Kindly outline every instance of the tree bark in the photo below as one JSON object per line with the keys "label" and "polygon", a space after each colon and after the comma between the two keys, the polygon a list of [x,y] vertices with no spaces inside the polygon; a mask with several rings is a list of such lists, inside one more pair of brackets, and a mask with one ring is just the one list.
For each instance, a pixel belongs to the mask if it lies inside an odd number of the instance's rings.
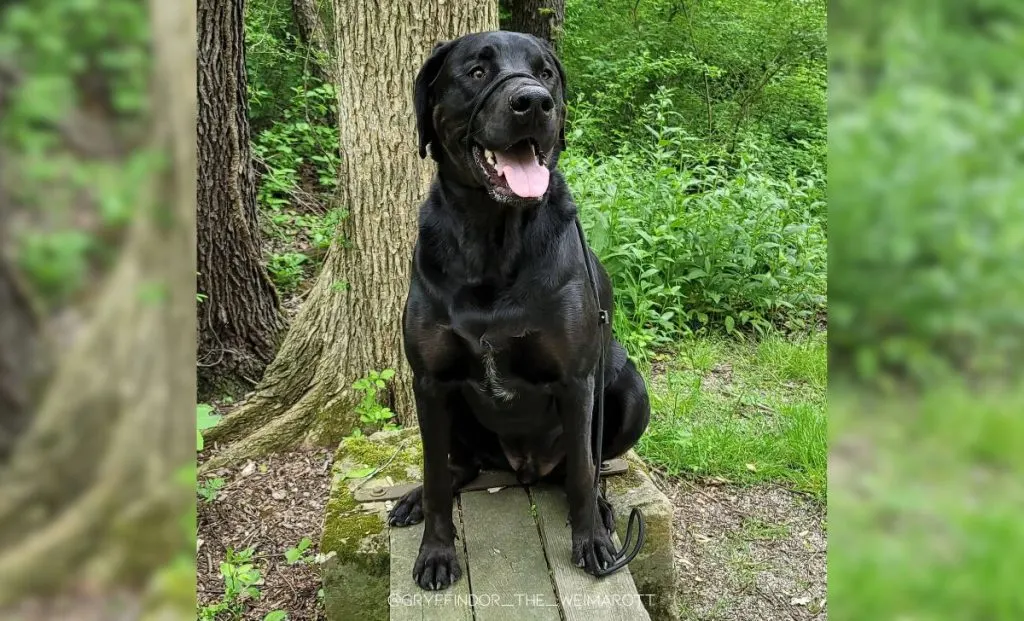
{"label": "tree bark", "polygon": [[194,499],[194,492],[174,477],[192,462],[193,422],[190,397],[195,389],[193,344],[185,336],[195,331],[194,276],[196,169],[195,104],[188,95],[195,86],[195,3],[150,0],[153,39],[152,108],[159,122],[147,146],[166,163],[143,187],[128,238],[98,297],[88,324],[61,360],[35,415],[0,476],[0,607],[30,593],[71,585],[137,584],[188,547],[181,523]]}
{"label": "tree bark", "polygon": [[[39,316],[17,272],[6,255],[0,252],[0,350],[0,467],[5,463],[19,436],[28,424],[37,391],[43,376],[45,353],[41,340]],[[5,222],[9,207],[2,187],[0,187],[0,249],[6,245],[7,237]]]}
{"label": "tree bark", "polygon": [[372,370],[396,369],[385,401],[405,424],[415,421],[410,373],[401,350],[401,316],[408,285],[411,254],[416,234],[417,212],[433,174],[432,161],[418,158],[412,97],[415,74],[437,41],[497,26],[497,2],[415,0],[399,2],[334,1],[335,31],[338,38],[339,122],[342,151],[346,154],[342,171],[344,204],[351,214],[342,224],[348,246],[333,245],[304,307],[253,398],[207,432],[208,439],[228,446],[204,465],[204,469],[302,443],[333,444],[356,427],[354,381]]}
{"label": "tree bark", "polygon": [[283,325],[277,294],[262,263],[261,237],[256,207],[256,188],[250,148],[246,83],[244,28],[244,0],[200,0],[198,14],[199,62],[198,90],[199,98],[198,141],[199,162],[198,215],[198,292],[203,296],[198,303],[198,377],[200,398],[242,393],[254,386],[275,354]]}
{"label": "tree bark", "polygon": [[41,378],[41,362],[43,350],[40,342],[38,317],[28,298],[15,270],[6,257],[0,255],[0,343],[4,343],[0,350],[0,431],[0,467],[5,462],[17,439],[28,423],[35,389]]}
{"label": "tree bark", "polygon": [[[0,405],[0,467],[4,464],[18,437],[28,423],[33,402],[33,388],[42,375],[40,362],[42,351],[39,341],[40,327],[37,314],[17,273],[3,249],[9,248],[8,221],[11,204],[4,184],[11,182],[0,168],[0,344]],[[5,115],[10,93],[17,85],[17,71],[8,63],[0,61],[0,120]],[[0,145],[0,163],[9,157]]]}
{"label": "tree bark", "polygon": [[565,0],[508,0],[510,14],[507,25],[503,25],[503,29],[531,34],[547,41],[557,47],[560,40],[564,21]]}

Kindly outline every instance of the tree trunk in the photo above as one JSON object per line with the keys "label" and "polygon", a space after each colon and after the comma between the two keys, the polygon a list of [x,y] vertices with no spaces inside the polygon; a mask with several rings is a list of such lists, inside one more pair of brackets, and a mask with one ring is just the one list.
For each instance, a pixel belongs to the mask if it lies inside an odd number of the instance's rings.
{"label": "tree trunk", "polygon": [[292,12],[302,43],[313,55],[309,58],[314,74],[325,83],[337,84],[336,69],[336,61],[331,53],[334,48],[331,44],[323,19],[320,3],[328,0],[292,0]]}
{"label": "tree trunk", "polygon": [[34,401],[32,396],[41,376],[42,347],[39,341],[39,326],[38,317],[29,300],[13,267],[5,256],[0,255],[0,343],[4,343],[0,350],[0,424],[0,467],[4,464],[17,439],[29,420],[30,409]]}
{"label": "tree trunk", "polygon": [[198,14],[199,62],[198,90],[199,100],[198,143],[199,160],[198,219],[198,292],[202,295],[198,304],[198,375],[200,399],[242,393],[254,386],[275,354],[283,324],[276,292],[262,264],[261,238],[256,207],[256,189],[249,142],[243,13],[245,0],[200,0]]}
{"label": "tree trunk", "polygon": [[63,357],[34,417],[0,476],[0,607],[27,594],[68,585],[138,584],[188,546],[182,522],[194,500],[193,491],[175,480],[175,475],[190,464],[194,422],[189,395],[194,394],[194,347],[187,336],[195,331],[194,290],[195,104],[186,96],[195,86],[195,3],[150,0],[154,63],[151,85],[153,117],[161,122],[148,145],[167,165],[153,173],[151,182],[140,185],[139,204],[124,246],[98,297],[89,322]]}
{"label": "tree trunk", "polygon": [[507,25],[503,25],[503,29],[519,32],[528,33],[548,41],[557,47],[560,40],[564,21],[565,0],[508,0],[510,13]]}
{"label": "tree trunk", "polygon": [[[44,369],[44,349],[39,336],[39,316],[9,258],[0,251],[0,344],[0,403],[0,468],[5,463],[19,436],[29,422],[31,409]],[[0,187],[0,248],[5,247],[7,240],[5,221],[9,207],[2,187]]]}
{"label": "tree trunk", "polygon": [[258,390],[250,400],[208,432],[207,438],[220,443],[233,442],[203,466],[208,469],[270,450],[278,450],[300,443],[335,444],[359,423],[352,410],[358,399],[350,385],[371,370],[396,369],[385,400],[405,424],[415,420],[410,373],[401,350],[401,316],[407,289],[418,209],[433,173],[432,161],[418,158],[412,97],[415,74],[437,41],[497,26],[497,3],[468,0],[381,2],[334,0],[335,31],[338,38],[339,120],[342,151],[346,154],[342,174],[344,204],[351,215],[342,223],[347,246],[332,245],[317,281]]}

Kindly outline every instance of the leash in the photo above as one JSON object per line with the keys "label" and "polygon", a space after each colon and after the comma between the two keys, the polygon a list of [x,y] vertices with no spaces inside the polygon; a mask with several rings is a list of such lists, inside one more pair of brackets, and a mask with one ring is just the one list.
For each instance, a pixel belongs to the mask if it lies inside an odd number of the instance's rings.
{"label": "leash", "polygon": [[[592,432],[596,437],[596,445],[594,449],[595,467],[594,483],[595,499],[601,496],[600,484],[602,457],[604,411],[604,371],[606,355],[606,340],[604,336],[604,325],[610,327],[610,316],[608,311],[602,308],[596,279],[582,226],[577,215],[574,220],[588,277],[598,312],[598,325],[601,341],[598,369],[595,380],[596,384],[596,409]],[[598,568],[597,576],[607,576],[623,568],[637,556],[642,548],[645,540],[645,526],[642,514],[635,506],[630,513],[625,540],[622,548],[616,553],[613,563],[605,568]],[[504,72],[497,75],[478,95],[468,120],[465,139],[467,152],[471,152],[472,144],[472,130],[475,118],[486,101],[500,85],[513,78],[525,78],[540,84],[532,74],[524,72]],[[601,511],[597,510],[594,517],[595,528],[604,526],[599,523]],[[637,537],[632,546],[627,546],[633,539],[634,526],[636,526]]]}
{"label": "leash", "polygon": [[[596,498],[600,496],[600,482],[602,458],[604,407],[604,375],[606,351],[606,340],[604,336],[604,326],[608,325],[610,330],[610,320],[608,311],[602,308],[596,279],[590,255],[581,223],[578,216],[574,220],[588,277],[598,312],[598,323],[601,341],[601,347],[596,382],[596,409],[594,421],[595,445],[594,449],[595,465],[594,485]],[[627,530],[623,546],[616,554],[613,562],[608,568],[599,568],[598,575],[603,576],[609,575],[624,567],[638,555],[645,541],[645,526],[642,514],[638,508],[634,506],[629,516]],[[632,546],[629,547],[635,524],[637,528],[637,537]],[[596,524],[600,518],[599,510],[595,515],[595,528],[604,524]]]}

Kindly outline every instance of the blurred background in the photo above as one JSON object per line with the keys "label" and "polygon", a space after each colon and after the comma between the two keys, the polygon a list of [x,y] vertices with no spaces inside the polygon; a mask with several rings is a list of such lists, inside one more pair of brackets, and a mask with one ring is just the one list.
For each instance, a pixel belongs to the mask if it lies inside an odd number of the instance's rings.
{"label": "blurred background", "polygon": [[[828,210],[825,206],[823,96],[814,2],[791,15],[769,3],[722,3],[734,20],[684,13],[681,3],[568,3],[562,56],[574,81],[567,174],[593,209],[586,214],[591,241],[612,265],[623,310],[617,330],[634,354],[697,334],[674,371],[683,382],[718,334],[819,331],[824,300],[824,231],[829,231],[829,614],[835,619],[1024,619],[1024,590],[1016,583],[1023,560],[1024,387],[1018,370],[1024,325],[1024,282],[1017,265],[1024,239],[1024,71],[1024,4],[1010,0],[903,0],[887,3],[838,1],[828,4]],[[0,608],[3,618],[187,618],[194,614],[194,482],[192,443],[194,379],[194,3],[117,0],[17,0],[0,3],[0,514]],[[254,150],[264,166],[260,192],[271,230],[296,230],[315,250],[320,223],[305,225],[280,202],[297,181],[280,145],[334,139],[329,108],[335,94],[317,87],[292,90],[304,59],[274,47],[285,36],[273,3],[250,3],[266,10],[247,16]],[[690,413],[656,429],[645,449],[650,459],[673,471],[755,480],[788,472],[789,455],[776,471],[751,469],[744,459],[696,462],[693,449],[720,421],[710,399],[711,423],[678,430],[679,420],[703,422]],[[268,263],[280,291],[297,290],[316,273],[317,252],[300,260],[279,247]],[[685,288],[647,272],[650,258],[687,266]],[[751,261],[771,261],[785,280],[765,286],[743,267]],[[288,114],[320,105],[326,124],[289,135],[302,120]],[[796,486],[823,495],[826,483],[805,463]],[[786,208],[762,210],[754,222],[740,219],[749,203],[778,204],[777,194],[788,196]],[[680,215],[659,235],[625,234],[667,215]],[[703,88],[723,67],[750,80]],[[716,281],[703,269],[705,260],[737,266]],[[685,39],[658,27],[668,17],[692,28]],[[786,38],[775,27],[805,18],[800,37]],[[782,230],[785,254],[766,252],[770,234]],[[338,161],[327,158],[323,192],[330,193]],[[656,213],[685,193],[688,210]],[[760,82],[789,52],[796,60]],[[648,370],[672,365],[656,358],[645,361]],[[750,351],[751,367],[772,353]],[[750,440],[757,428],[727,436]],[[31,596],[57,588],[61,598]],[[671,75],[701,78],[674,85]],[[692,402],[673,398],[672,413]]]}
{"label": "blurred background", "polygon": [[829,8],[829,359],[830,367],[829,606],[832,619],[1018,619],[1024,617],[1024,593],[1018,582],[1024,560],[1022,467],[1024,463],[1024,395],[1019,368],[1024,327],[1024,286],[1020,261],[1024,240],[1024,91],[1020,60],[1024,47],[1024,4],[1012,1],[904,1],[896,2],[833,2]]}
{"label": "blurred background", "polygon": [[192,451],[194,375],[194,333],[195,61],[195,6],[188,2],[65,0],[0,3],[0,580],[0,619],[187,619],[194,611],[194,460]]}

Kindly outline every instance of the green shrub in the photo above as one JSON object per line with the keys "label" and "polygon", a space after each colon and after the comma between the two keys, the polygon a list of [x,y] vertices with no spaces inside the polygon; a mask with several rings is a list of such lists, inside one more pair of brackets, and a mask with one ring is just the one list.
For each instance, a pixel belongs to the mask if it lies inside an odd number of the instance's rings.
{"label": "green shrub", "polygon": [[50,233],[28,232],[21,237],[18,257],[20,268],[26,273],[34,287],[49,301],[60,302],[79,290],[86,281],[90,262],[90,257],[95,247],[95,239],[86,232],[75,230],[64,230]]}
{"label": "green shrub", "polygon": [[646,137],[645,107],[656,101],[661,88],[672,94],[671,110],[680,118],[676,125],[701,141],[690,150],[709,157],[736,153],[741,142],[754,136],[763,147],[764,167],[782,178],[794,168],[801,175],[820,168],[825,148],[827,66],[825,4],[824,0],[704,0],[700,2],[611,0],[599,2],[568,0],[561,53],[568,77],[572,128],[579,131],[573,144],[589,153],[613,153]]}
{"label": "green shrub", "polygon": [[[1005,54],[987,36],[957,24],[959,3],[924,7],[895,5],[881,17],[868,10],[852,13],[878,25],[878,40],[888,42],[882,50],[858,48],[853,40],[841,39],[845,70],[836,72],[833,87],[834,109],[829,156],[841,164],[831,168],[831,229],[836,232],[829,250],[834,268],[829,312],[831,325],[830,355],[837,371],[880,380],[887,374],[923,380],[958,370],[977,377],[1019,372],[1017,362],[1024,353],[1024,280],[1018,265],[1024,234],[1019,140],[1010,139],[1024,127],[1024,100],[1019,91],[1005,89],[1012,80],[1020,84],[1020,72],[1005,64]],[[927,11],[929,29],[918,32],[921,11]],[[992,15],[1001,14],[996,2]]]}
{"label": "green shrub", "polygon": [[697,161],[684,150],[690,140],[681,129],[669,127],[656,133],[654,144],[641,151],[622,149],[618,155],[598,158],[569,152],[561,165],[572,187],[590,243],[610,273],[616,293],[616,333],[632,353],[642,355],[649,346],[664,344],[694,331],[723,330],[734,334],[743,331],[810,330],[825,309],[826,247],[819,175],[782,181],[772,178],[744,156],[735,172]]}
{"label": "green shrub", "polygon": [[287,252],[285,253],[271,255],[268,268],[271,278],[278,290],[283,293],[290,293],[295,291],[304,278],[304,264],[309,261],[309,256],[296,252]]}

